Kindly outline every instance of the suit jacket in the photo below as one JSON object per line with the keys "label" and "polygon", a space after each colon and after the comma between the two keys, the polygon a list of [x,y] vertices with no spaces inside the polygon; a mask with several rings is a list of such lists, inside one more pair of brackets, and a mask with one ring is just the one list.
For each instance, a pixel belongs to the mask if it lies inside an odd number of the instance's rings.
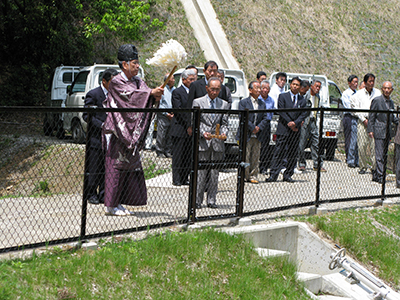
{"label": "suit jacket", "polygon": [[[187,132],[187,128],[191,126],[191,113],[175,113],[172,122],[170,132],[171,136],[178,137],[189,137]],[[182,84],[179,88],[175,89],[172,93],[172,108],[187,108],[188,94]]]}
{"label": "suit jacket", "polygon": [[[206,131],[212,134],[215,134],[216,125],[220,123],[220,134],[225,133],[227,136],[228,132],[228,114],[217,114],[213,117],[211,113],[202,113],[200,117],[200,132],[199,151],[207,151],[210,147],[213,151],[220,152],[224,152],[224,141],[216,138],[212,138],[211,140],[206,140],[203,135]],[[202,109],[210,109],[210,103],[206,95],[193,101],[193,107],[199,107]],[[229,109],[229,104],[225,101],[217,97],[215,100],[215,109]]]}
{"label": "suit jacket", "polygon": [[[263,131],[266,127],[268,122],[268,117],[267,112],[261,112],[259,113],[249,113],[249,117],[248,126],[249,129],[247,135],[247,139],[248,141],[251,137],[252,132],[255,128],[255,126],[259,126],[260,130],[257,134],[257,138],[260,142],[264,142],[266,140],[267,136],[263,134]],[[246,110],[244,109],[255,110],[250,96],[239,101],[239,110]],[[258,110],[265,110],[266,108],[265,102],[260,99],[257,99],[258,105]],[[236,135],[236,139],[239,140],[240,138],[240,129],[239,127]],[[257,120],[254,119],[257,114]]]}
{"label": "suit jacket", "polygon": [[[188,104],[187,108],[192,108],[194,99],[196,99],[204,96],[207,94],[206,87],[206,83],[205,78],[203,78],[198,80],[191,83],[189,91],[188,100]],[[226,101],[228,101],[228,97],[224,85],[221,85],[221,90],[218,96],[218,98],[220,98]]]}
{"label": "suit jacket", "polygon": [[[379,139],[385,139],[386,135],[387,113],[381,113],[371,112],[368,117],[368,121],[367,132],[374,132],[374,138]],[[371,110],[379,110],[388,111],[385,97],[382,95],[373,99],[371,103]],[[398,123],[398,119],[394,114],[390,114],[390,123]],[[394,103],[390,98],[389,103],[389,110],[394,110]],[[392,130],[392,126],[390,126],[390,137],[394,137],[394,130]]]}
{"label": "suit jacket", "polygon": [[[102,129],[102,125],[106,118],[106,113],[102,112],[103,113],[95,113],[92,118],[91,126],[88,130],[91,134],[90,146],[94,148],[102,148],[101,135]],[[96,88],[89,91],[86,95],[84,103],[84,107],[95,106],[100,107],[98,108],[103,108],[103,102],[106,97],[101,86]],[[83,113],[83,118],[87,123],[87,117],[88,117],[87,113]]]}
{"label": "suit jacket", "polygon": [[[284,135],[286,136],[294,132],[286,125],[290,122],[294,120],[296,127],[300,130],[296,133],[300,134],[301,127],[301,123],[305,120],[309,112],[305,111],[295,111],[291,112],[279,112],[280,117],[279,120],[276,135]],[[278,109],[285,109],[294,108],[293,103],[291,96],[290,91],[288,91],[279,95],[278,100]],[[306,108],[306,102],[304,98],[299,94],[295,108]]]}

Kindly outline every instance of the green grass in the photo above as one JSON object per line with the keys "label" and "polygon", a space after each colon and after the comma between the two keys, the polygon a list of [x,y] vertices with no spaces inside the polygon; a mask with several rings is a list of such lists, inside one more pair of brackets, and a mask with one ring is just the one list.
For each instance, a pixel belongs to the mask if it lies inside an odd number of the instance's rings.
{"label": "green grass", "polygon": [[300,220],[309,222],[315,226],[317,230],[321,230],[336,243],[342,247],[345,247],[347,251],[370,269],[374,269],[378,276],[384,280],[391,283],[400,288],[400,217],[400,206],[390,208],[384,208],[369,210],[357,210],[341,211],[321,216],[301,217]]}
{"label": "green grass", "polygon": [[170,171],[170,168],[162,169],[157,169],[157,164],[152,161],[153,160],[148,160],[144,167],[143,168],[145,180],[150,179],[166,173]]}
{"label": "green grass", "polygon": [[295,266],[283,258],[265,259],[258,256],[251,245],[240,236],[232,236],[209,229],[204,231],[177,233],[168,232],[164,235],[152,236],[142,241],[127,241],[103,244],[98,251],[60,251],[56,249],[55,253],[38,256],[25,260],[4,261],[0,265],[0,299],[178,299],[308,299],[302,288],[302,285],[295,281]]}

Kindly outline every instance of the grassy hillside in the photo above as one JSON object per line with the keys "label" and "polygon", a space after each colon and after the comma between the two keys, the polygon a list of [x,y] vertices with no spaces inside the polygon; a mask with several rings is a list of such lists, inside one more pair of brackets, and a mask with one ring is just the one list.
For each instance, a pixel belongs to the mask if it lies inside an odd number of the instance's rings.
{"label": "grassy hillside", "polygon": [[[268,74],[274,71],[283,71],[326,74],[338,84],[342,89],[347,88],[347,77],[351,74],[355,74],[362,78],[365,73],[372,72],[377,76],[376,87],[380,88],[383,81],[391,80],[397,88],[399,81],[400,69],[397,62],[399,55],[400,6],[398,0],[385,0],[378,2],[364,2],[345,0],[326,1],[292,0],[265,1],[245,0],[236,1],[220,0],[211,0],[233,49],[234,53],[241,65],[248,79],[254,78],[257,71],[263,70]],[[395,90],[394,99],[399,94]]]}
{"label": "grassy hillside", "polygon": [[183,67],[189,64],[204,65],[205,59],[203,53],[197,41],[193,35],[192,29],[186,18],[186,15],[183,6],[179,0],[152,0],[152,15],[158,18],[165,23],[165,29],[156,33],[155,35],[148,35],[143,42],[134,42],[139,49],[140,61],[145,71],[147,84],[152,87],[161,84],[164,74],[170,70],[157,67],[153,67],[145,64],[145,60],[152,57],[154,53],[158,50],[162,43],[172,38],[180,42],[184,47],[188,54],[188,58],[186,63],[178,67]]}

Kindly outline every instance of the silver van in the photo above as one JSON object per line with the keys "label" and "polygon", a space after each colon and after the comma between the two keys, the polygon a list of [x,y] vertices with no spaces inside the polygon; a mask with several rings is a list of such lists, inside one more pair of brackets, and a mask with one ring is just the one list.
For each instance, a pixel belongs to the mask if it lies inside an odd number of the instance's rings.
{"label": "silver van", "polygon": [[[86,67],[80,70],[71,86],[69,87],[68,94],[62,106],[67,108],[78,107],[84,107],[84,102],[87,92],[101,85],[102,75],[105,69],[112,68],[120,71],[119,65],[95,64],[95,65]],[[71,133],[73,141],[77,143],[84,143],[86,138],[86,131],[87,123],[82,119],[83,112],[76,113],[72,112],[62,114],[63,130]],[[144,72],[141,66],[138,75],[139,77],[144,78]]]}
{"label": "silver van", "polygon": [[[67,96],[67,86],[71,85],[75,78],[79,72],[83,67],[75,66],[65,66],[61,65],[55,69],[52,79],[51,90],[50,97],[48,97],[46,102],[46,106],[53,107],[61,107]],[[45,135],[52,135],[55,130],[57,137],[62,138],[64,133],[62,124],[62,120],[61,113],[46,113],[44,117],[43,126],[43,130]]]}

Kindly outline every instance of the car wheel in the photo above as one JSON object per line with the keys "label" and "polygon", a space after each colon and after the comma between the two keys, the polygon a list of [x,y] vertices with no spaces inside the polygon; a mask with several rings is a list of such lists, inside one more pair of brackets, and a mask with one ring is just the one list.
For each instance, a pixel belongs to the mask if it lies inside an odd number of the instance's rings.
{"label": "car wheel", "polygon": [[57,129],[56,134],[57,138],[62,139],[66,138],[65,137],[65,130],[64,130],[62,121],[59,121],[57,124]]}
{"label": "car wheel", "polygon": [[76,121],[74,122],[73,122],[71,130],[72,132],[72,138],[75,143],[81,144],[85,143],[85,131],[84,133],[81,123]]}
{"label": "car wheel", "polygon": [[49,121],[48,120],[47,116],[45,116],[43,124],[43,131],[45,136],[50,136],[52,133],[53,129]]}

